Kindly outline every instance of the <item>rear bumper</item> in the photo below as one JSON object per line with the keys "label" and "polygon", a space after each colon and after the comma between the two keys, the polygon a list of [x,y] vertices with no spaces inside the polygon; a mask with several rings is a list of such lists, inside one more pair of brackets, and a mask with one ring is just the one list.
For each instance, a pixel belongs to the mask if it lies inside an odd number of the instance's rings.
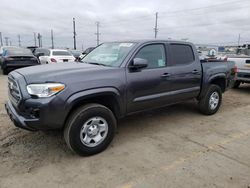
{"label": "rear bumper", "polygon": [[27,119],[22,116],[19,115],[9,100],[5,105],[5,108],[8,115],[16,127],[22,128],[30,131],[35,131],[37,130],[27,125],[27,121],[31,122],[29,123],[36,122],[39,120],[35,119],[31,121]]}
{"label": "rear bumper", "polygon": [[248,72],[238,72],[236,75],[236,80],[239,81],[246,82],[250,82],[250,71]]}

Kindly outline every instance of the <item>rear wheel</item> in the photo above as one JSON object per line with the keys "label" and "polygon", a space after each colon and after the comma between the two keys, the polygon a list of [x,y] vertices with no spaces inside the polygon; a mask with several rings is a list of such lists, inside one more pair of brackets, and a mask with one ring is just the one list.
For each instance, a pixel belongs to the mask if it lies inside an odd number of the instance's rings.
{"label": "rear wheel", "polygon": [[221,104],[222,98],[222,92],[220,87],[216,85],[210,85],[207,90],[205,95],[203,97],[199,102],[199,106],[201,113],[205,114],[206,115],[210,115],[215,114],[218,110]]}
{"label": "rear wheel", "polygon": [[116,120],[111,110],[106,107],[102,105],[96,104],[89,104],[81,107],[71,114],[65,126],[64,133],[64,137],[67,144],[71,150],[83,156],[96,154],[106,149],[112,140],[114,136],[116,127]]}
{"label": "rear wheel", "polygon": [[237,87],[238,89],[241,83],[240,81],[235,81],[234,86],[233,84],[233,88],[235,88],[236,89]]}

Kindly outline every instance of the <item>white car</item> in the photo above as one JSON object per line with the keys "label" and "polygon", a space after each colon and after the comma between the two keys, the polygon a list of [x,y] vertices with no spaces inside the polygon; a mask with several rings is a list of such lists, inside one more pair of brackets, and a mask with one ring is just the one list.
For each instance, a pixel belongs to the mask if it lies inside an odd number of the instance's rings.
{"label": "white car", "polygon": [[50,64],[55,63],[70,62],[75,61],[75,57],[67,50],[57,49],[41,49],[41,54],[39,51],[40,49],[37,49],[35,53],[36,53],[39,58],[41,64]]}

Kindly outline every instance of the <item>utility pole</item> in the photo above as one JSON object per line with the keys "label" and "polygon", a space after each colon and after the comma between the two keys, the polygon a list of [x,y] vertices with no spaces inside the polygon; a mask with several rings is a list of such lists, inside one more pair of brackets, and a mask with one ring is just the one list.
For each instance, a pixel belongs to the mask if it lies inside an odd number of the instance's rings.
{"label": "utility pole", "polygon": [[42,47],[41,41],[41,37],[42,37],[40,33],[38,33],[38,38],[37,36],[38,40],[38,47]]}
{"label": "utility pole", "polygon": [[0,33],[0,42],[1,46],[3,46],[2,33],[1,31]]}
{"label": "utility pole", "polygon": [[19,34],[18,36],[18,42],[20,48],[21,46],[21,38]]}
{"label": "utility pole", "polygon": [[54,49],[54,41],[53,30],[51,30],[51,39],[52,45],[52,49]]}
{"label": "utility pole", "polygon": [[35,31],[34,34],[34,46],[37,46],[36,35]]}
{"label": "utility pole", "polygon": [[76,50],[76,36],[75,23],[75,18],[73,18],[73,32],[74,46],[74,50]]}
{"label": "utility pole", "polygon": [[43,46],[42,43],[42,35],[40,35],[40,40],[41,48]]}
{"label": "utility pole", "polygon": [[8,46],[9,44],[8,39],[9,41],[9,37],[5,37],[5,45]]}
{"label": "utility pole", "polygon": [[9,40],[9,45],[12,46],[12,42],[13,41]]}
{"label": "utility pole", "polygon": [[239,33],[238,40],[238,48],[240,45],[241,35]]}
{"label": "utility pole", "polygon": [[100,39],[99,37],[101,33],[99,32],[100,22],[98,21],[96,22],[97,30],[95,34],[97,37],[97,47],[99,45]]}
{"label": "utility pole", "polygon": [[155,15],[155,26],[154,30],[155,36],[155,40],[157,38],[158,28],[158,12],[156,12]]}

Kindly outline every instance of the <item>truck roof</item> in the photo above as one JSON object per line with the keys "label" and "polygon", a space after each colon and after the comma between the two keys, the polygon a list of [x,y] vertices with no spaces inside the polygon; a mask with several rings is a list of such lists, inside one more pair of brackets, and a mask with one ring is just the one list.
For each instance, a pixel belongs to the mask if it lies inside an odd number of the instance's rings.
{"label": "truck roof", "polygon": [[166,42],[173,43],[188,44],[194,44],[190,42],[188,42],[175,40],[171,40],[157,39],[143,39],[141,40],[125,40],[111,41],[112,42],[128,43],[136,43],[141,44],[153,42],[153,43],[158,42]]}

